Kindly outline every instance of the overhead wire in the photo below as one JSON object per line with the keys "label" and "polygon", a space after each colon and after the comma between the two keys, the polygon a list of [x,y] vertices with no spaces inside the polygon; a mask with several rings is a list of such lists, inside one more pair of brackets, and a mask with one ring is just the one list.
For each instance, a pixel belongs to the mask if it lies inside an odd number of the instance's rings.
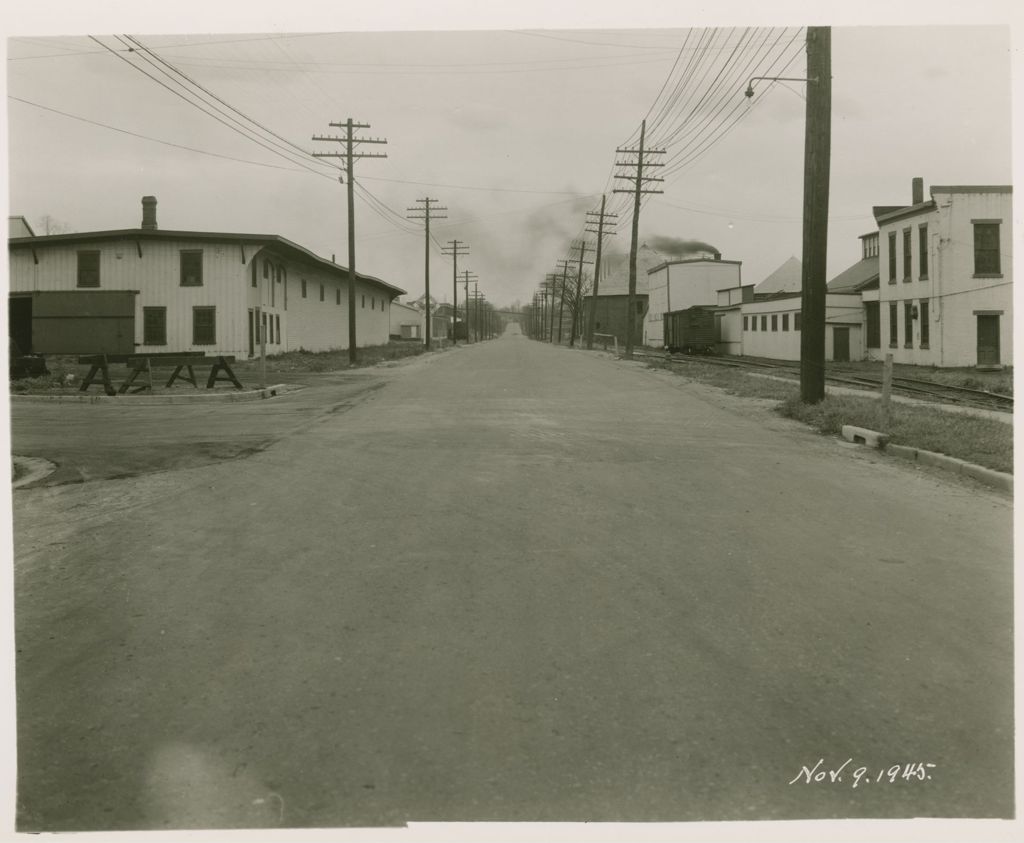
{"label": "overhead wire", "polygon": [[214,112],[209,110],[195,100],[190,98],[184,93],[172,87],[126,57],[113,50],[93,36],[88,36],[98,44],[137,71],[146,76],[174,95],[236,133],[255,143],[274,154],[287,160],[293,164],[298,163],[303,168],[315,173],[322,172],[316,170],[302,162],[298,162],[292,157],[285,154],[273,146],[254,136],[254,133],[246,133]]}

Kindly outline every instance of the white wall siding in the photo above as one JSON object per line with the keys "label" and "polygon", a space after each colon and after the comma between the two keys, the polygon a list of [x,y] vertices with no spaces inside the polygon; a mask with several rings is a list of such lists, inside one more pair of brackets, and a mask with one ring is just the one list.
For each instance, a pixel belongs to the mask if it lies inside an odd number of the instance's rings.
{"label": "white wall siding", "polygon": [[[209,354],[244,354],[247,325],[239,312],[239,294],[244,266],[239,244],[212,244],[208,242],[149,240],[140,239],[78,244],[39,244],[35,248],[39,263],[34,265],[30,248],[13,250],[11,258],[11,291],[90,290],[136,290],[136,346],[141,351],[204,351]],[[192,307],[211,306],[216,308],[216,342],[213,346],[193,344]],[[166,346],[143,346],[143,307],[166,307]],[[201,250],[203,254],[203,285],[196,287],[181,287],[180,282],[180,251]],[[79,288],[76,283],[79,251],[99,251],[100,287]]]}
{"label": "white wall siding", "polygon": [[[744,355],[771,359],[800,360],[801,331],[796,330],[796,316],[801,312],[801,297],[794,296],[770,301],[750,302],[742,306],[742,315],[746,320],[746,327],[743,331],[742,351]],[[834,360],[834,327],[849,327],[850,347],[850,360],[861,360],[864,356],[863,332],[860,323],[862,319],[862,308],[859,296],[826,295],[826,360]],[[756,330],[751,322],[757,320]]]}
{"label": "white wall siding", "polygon": [[[140,239],[36,244],[37,265],[28,246],[9,249],[11,292],[91,290],[136,290],[135,343],[138,351],[167,352],[191,351],[247,357],[250,352],[250,312],[263,311],[274,324],[272,343],[268,332],[267,350],[270,354],[293,350],[323,351],[348,347],[348,277],[327,267],[296,261],[260,244],[181,239]],[[356,292],[357,344],[363,346],[388,343],[390,292],[372,282],[358,281]],[[166,307],[166,345],[144,345],[144,307]],[[199,346],[193,342],[193,307],[215,307],[215,344]],[[100,287],[77,288],[77,252],[99,251]],[[181,286],[180,251],[202,250],[203,275],[202,286]],[[253,351],[259,352],[259,330],[254,334]],[[256,287],[252,287],[252,262],[256,261]],[[301,297],[301,280],[307,281],[307,297]],[[324,285],[324,300],[320,302],[320,284]],[[271,265],[265,279],[263,269],[267,262]]]}
{"label": "white wall siding", "polygon": [[711,259],[703,259],[666,263],[650,273],[648,283],[648,306],[644,326],[644,343],[653,347],[662,347],[664,338],[663,318],[665,313],[687,309],[696,305],[718,305],[720,290],[730,287],[738,287],[740,282],[740,264],[733,262],[718,261]]}
{"label": "white wall siding", "polygon": [[[919,213],[879,224],[881,355],[892,353],[895,362],[922,365],[969,367],[977,365],[977,310],[1000,315],[1000,355],[1003,365],[1012,363],[1013,316],[1012,301],[1012,193],[981,187],[974,189],[931,189],[935,207],[922,209]],[[974,276],[974,220],[1000,220],[1000,272],[998,277]],[[928,225],[928,278],[920,278],[920,250],[918,230],[923,223]],[[903,230],[911,228],[911,280],[903,280]],[[889,283],[889,233],[896,234],[897,277],[895,283]],[[921,300],[928,299],[929,347],[921,347]],[[918,308],[919,317],[912,320],[910,337],[906,337],[904,311],[906,303]],[[891,337],[889,304],[897,302],[897,328],[895,338]]]}

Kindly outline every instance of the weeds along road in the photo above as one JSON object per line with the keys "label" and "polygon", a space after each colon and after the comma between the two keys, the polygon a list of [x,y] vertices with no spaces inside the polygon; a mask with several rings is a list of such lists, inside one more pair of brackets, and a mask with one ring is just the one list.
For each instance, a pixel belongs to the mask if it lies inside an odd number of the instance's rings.
{"label": "weeds along road", "polygon": [[[249,458],[140,476],[15,492],[20,830],[388,825],[417,820],[678,820],[1011,815],[1013,792],[1011,503],[994,493],[954,484],[811,434],[759,406],[629,363],[507,336],[497,341],[416,359],[390,372],[386,384],[343,412],[322,413]],[[264,413],[306,395],[245,406]],[[887,773],[895,765],[922,765],[907,779]],[[847,762],[837,781],[812,779]]]}

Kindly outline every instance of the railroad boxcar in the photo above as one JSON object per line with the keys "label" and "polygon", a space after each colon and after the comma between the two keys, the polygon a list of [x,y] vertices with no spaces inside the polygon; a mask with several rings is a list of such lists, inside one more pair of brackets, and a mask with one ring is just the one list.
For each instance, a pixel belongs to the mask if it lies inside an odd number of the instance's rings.
{"label": "railroad boxcar", "polygon": [[669,352],[681,352],[691,354],[715,354],[718,340],[716,319],[713,311],[708,307],[694,306],[687,309],[665,313],[663,317],[664,323],[664,345]]}

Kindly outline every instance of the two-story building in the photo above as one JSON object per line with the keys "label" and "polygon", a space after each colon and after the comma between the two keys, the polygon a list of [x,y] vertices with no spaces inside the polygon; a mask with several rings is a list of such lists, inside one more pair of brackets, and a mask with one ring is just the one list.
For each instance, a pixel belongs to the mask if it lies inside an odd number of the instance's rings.
{"label": "two-story building", "polygon": [[664,343],[664,314],[698,306],[715,307],[719,301],[719,290],[741,286],[741,261],[722,260],[720,253],[714,252],[659,263],[649,271],[647,283],[648,293],[647,313],[643,325],[643,343],[659,349]]}
{"label": "two-story building", "polygon": [[913,179],[911,205],[876,207],[880,273],[878,294],[880,354],[891,353],[895,362],[946,367],[998,367],[1012,361],[1012,188],[1008,186],[932,186],[925,200],[922,178]]}
{"label": "two-story building", "polygon": [[219,355],[252,356],[258,353],[262,333],[268,354],[296,350],[319,351],[348,348],[348,288],[354,284],[358,346],[388,343],[391,301],[404,291],[377,278],[349,271],[278,235],[162,230],[157,227],[155,197],[143,197],[143,219],[139,228],[41,236],[21,236],[9,238],[10,288],[10,333],[21,349],[49,353],[96,353],[110,350],[110,327],[116,320],[120,353],[127,347],[137,353],[199,351]]}

